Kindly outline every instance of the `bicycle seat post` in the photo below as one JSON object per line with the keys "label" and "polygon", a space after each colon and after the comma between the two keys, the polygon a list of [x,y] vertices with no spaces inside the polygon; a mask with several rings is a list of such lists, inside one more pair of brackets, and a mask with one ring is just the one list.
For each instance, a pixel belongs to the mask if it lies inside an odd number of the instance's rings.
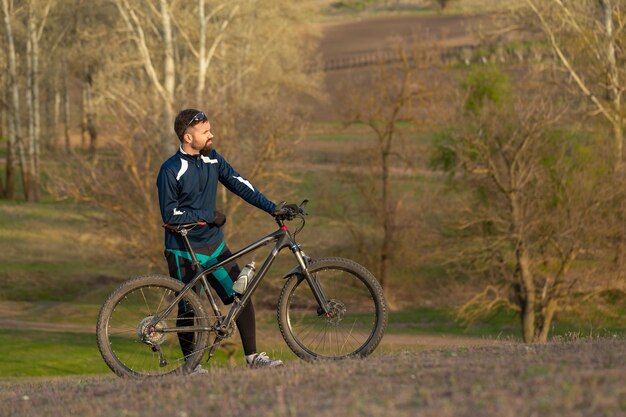
{"label": "bicycle seat post", "polygon": [[195,253],[192,248],[189,240],[187,236],[189,230],[187,229],[181,229],[179,233],[180,233],[183,239],[185,246],[190,254],[190,255],[192,259],[192,266],[194,270],[198,270],[197,269],[200,264],[200,263],[197,258]]}

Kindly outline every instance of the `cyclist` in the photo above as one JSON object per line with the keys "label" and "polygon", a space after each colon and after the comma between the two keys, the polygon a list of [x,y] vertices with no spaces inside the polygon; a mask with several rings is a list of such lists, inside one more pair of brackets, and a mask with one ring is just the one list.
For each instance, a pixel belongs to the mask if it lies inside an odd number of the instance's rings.
{"label": "cyclist", "polygon": [[[201,263],[213,264],[229,257],[231,253],[225,243],[221,228],[226,220],[224,214],[216,210],[217,180],[229,190],[249,203],[270,214],[274,213],[276,205],[268,199],[247,180],[237,173],[225,159],[213,149],[213,136],[210,124],[204,112],[196,109],[184,109],[175,117],[174,130],[181,144],[177,152],[162,164],[157,179],[158,197],[163,222],[170,224],[180,224],[201,221],[208,223],[206,227],[197,227],[189,232],[188,237]],[[281,366],[283,361],[271,359],[265,352],[257,354],[254,306],[251,299],[236,322],[241,338],[247,366],[252,368]],[[187,284],[196,275],[180,234],[165,231],[165,255],[168,265],[170,276]],[[210,283],[225,305],[234,301],[232,285],[241,271],[234,261],[215,271],[209,278]],[[188,334],[178,334],[184,356],[193,353],[193,343]],[[181,303],[178,314],[178,325],[191,325],[193,313],[186,312],[186,306]],[[207,373],[199,365],[193,373]]]}

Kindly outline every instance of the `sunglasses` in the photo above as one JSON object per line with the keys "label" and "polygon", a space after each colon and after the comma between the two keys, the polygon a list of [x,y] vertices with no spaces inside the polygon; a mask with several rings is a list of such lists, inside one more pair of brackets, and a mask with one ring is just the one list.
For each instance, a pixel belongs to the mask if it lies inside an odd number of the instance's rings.
{"label": "sunglasses", "polygon": [[185,132],[187,128],[191,126],[193,124],[207,120],[207,118],[204,112],[199,112],[188,122],[182,130],[182,132]]}

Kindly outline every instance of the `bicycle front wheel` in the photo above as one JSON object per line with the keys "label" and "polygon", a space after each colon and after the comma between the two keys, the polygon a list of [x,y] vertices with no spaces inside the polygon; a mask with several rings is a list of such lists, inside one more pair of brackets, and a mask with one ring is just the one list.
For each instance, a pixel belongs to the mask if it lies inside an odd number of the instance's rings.
{"label": "bicycle front wheel", "polygon": [[367,356],[376,348],[383,336],[387,321],[387,308],[381,286],[372,274],[362,266],[350,260],[341,258],[324,258],[311,263],[308,268],[312,277],[317,280],[329,303],[329,314],[323,314],[306,279],[300,275],[293,275],[284,286],[279,299],[278,319],[281,332],[287,344],[296,355],[305,360],[328,359],[336,359]]}
{"label": "bicycle front wheel", "polygon": [[[179,374],[191,372],[200,361],[207,346],[208,332],[200,329],[209,327],[207,316],[198,296],[192,291],[187,292],[181,301],[171,309],[170,314],[162,315],[166,308],[172,305],[176,296],[185,287],[182,283],[169,277],[155,275],[136,278],[123,284],[112,293],[102,306],[97,323],[97,335],[98,345],[103,358],[112,371],[123,377],[143,378],[175,373]],[[156,317],[161,318],[155,324]]]}

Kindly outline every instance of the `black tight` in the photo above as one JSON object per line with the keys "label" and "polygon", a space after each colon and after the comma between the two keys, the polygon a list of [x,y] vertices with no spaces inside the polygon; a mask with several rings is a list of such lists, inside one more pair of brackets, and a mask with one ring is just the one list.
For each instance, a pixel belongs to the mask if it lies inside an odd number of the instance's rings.
{"label": "black tight", "polygon": [[242,311],[236,322],[240,335],[245,355],[248,355],[256,353],[256,340],[255,317],[255,312],[252,300],[251,299]]}

